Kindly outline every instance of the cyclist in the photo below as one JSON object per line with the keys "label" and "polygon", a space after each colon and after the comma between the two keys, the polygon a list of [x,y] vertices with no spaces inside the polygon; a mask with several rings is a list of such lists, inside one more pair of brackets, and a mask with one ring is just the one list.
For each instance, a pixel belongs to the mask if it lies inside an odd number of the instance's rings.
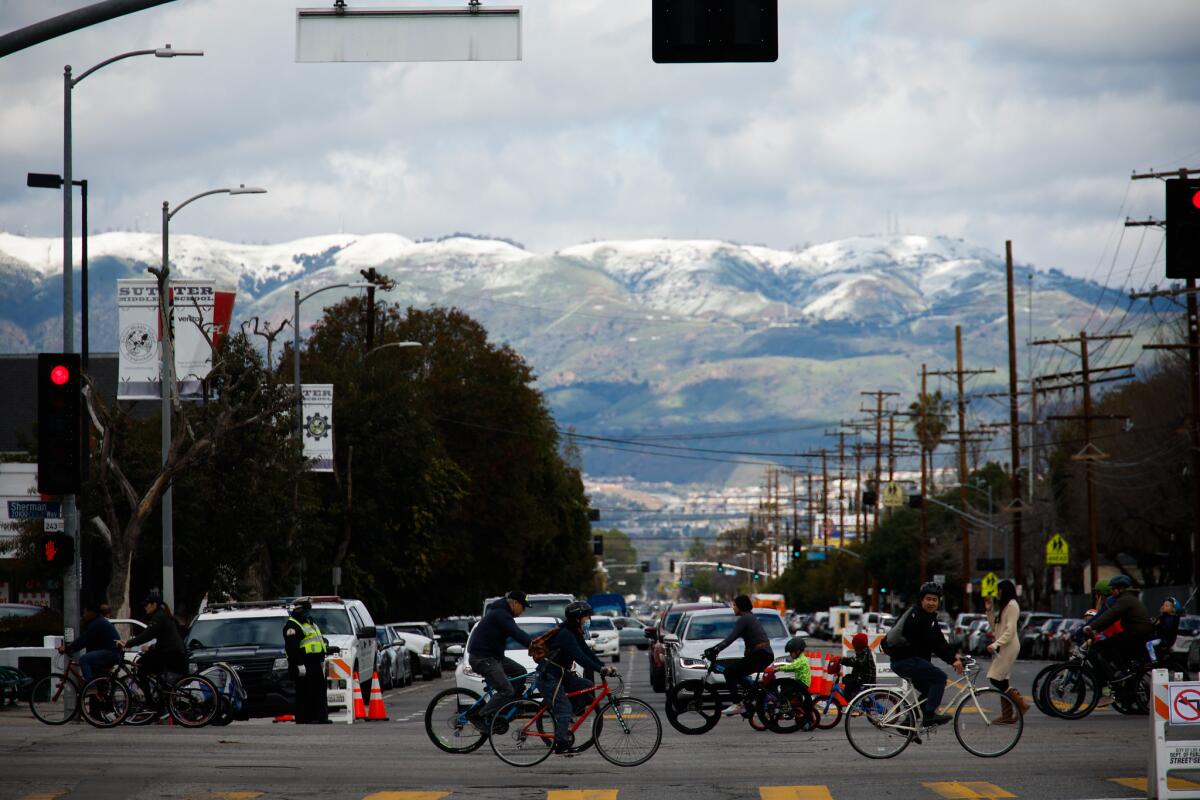
{"label": "cyclist", "polygon": [[100,613],[96,603],[85,602],[82,611],[82,620],[84,624],[79,637],[68,646],[58,645],[57,650],[61,653],[72,654],[86,648],[87,652],[78,661],[85,683],[94,677],[94,670],[116,666],[121,660],[121,654],[118,645],[119,635],[112,623]]}
{"label": "cyclist", "polygon": [[768,637],[759,621],[752,612],[753,608],[750,598],[746,595],[738,595],[733,602],[733,609],[736,616],[736,622],[730,634],[722,641],[706,650],[703,655],[710,661],[714,661],[719,653],[739,638],[744,642],[744,655],[735,662],[727,666],[724,673],[725,681],[730,690],[734,702],[722,712],[727,716],[750,714],[741,700],[741,681],[749,675],[759,673],[773,662],[774,656]]}
{"label": "cyclist", "polygon": [[473,630],[467,644],[467,657],[470,668],[484,679],[493,692],[491,700],[481,708],[469,714],[468,718],[480,731],[487,731],[489,717],[509,702],[523,689],[523,682],[511,682],[510,678],[523,675],[526,671],[521,665],[506,656],[507,641],[510,639],[527,648],[532,641],[530,636],[516,624],[515,618],[521,616],[529,605],[524,592],[513,590],[489,606],[486,614]]}
{"label": "cyclist", "polygon": [[931,663],[934,654],[950,665],[961,675],[965,669],[961,657],[945,639],[938,624],[938,612],[943,594],[943,586],[935,582],[927,582],[920,586],[918,603],[908,609],[884,639],[893,671],[899,676],[910,682],[924,697],[921,727],[929,727],[949,722],[952,717],[936,713],[944,694],[947,681],[947,675]]}
{"label": "cyclist", "polygon": [[187,673],[187,659],[179,629],[159,594],[152,590],[141,603],[148,618],[148,626],[145,631],[124,641],[118,640],[117,644],[123,648],[137,646],[155,640],[152,646],[144,646],[142,655],[138,663],[138,669],[147,674],[177,673],[181,675]]}
{"label": "cyclist", "polygon": [[791,673],[794,678],[806,687],[811,685],[811,666],[805,653],[806,647],[806,640],[802,637],[797,636],[790,639],[785,646],[785,652],[793,659],[790,663],[779,665],[777,672]]}
{"label": "cyclist", "polygon": [[[1132,581],[1128,575],[1118,575],[1109,580],[1109,589],[1115,601],[1083,627],[1084,636],[1094,637],[1097,631],[1106,632],[1106,638],[1093,644],[1091,653],[1105,678],[1110,682],[1118,681],[1130,675],[1126,668],[1129,662],[1143,660],[1145,644],[1153,635],[1154,629],[1147,610],[1138,597],[1131,591]],[[1109,634],[1108,629],[1116,622],[1120,623],[1120,632]]]}
{"label": "cyclist", "polygon": [[841,662],[843,668],[850,668],[852,671],[843,677],[843,690],[844,696],[847,701],[851,700],[861,691],[864,686],[874,684],[876,680],[876,662],[870,649],[867,634],[860,632],[853,636],[851,642],[855,654],[842,657]]}
{"label": "cyclist", "polygon": [[570,727],[573,709],[572,698],[568,697],[569,693],[588,689],[593,685],[575,673],[572,669],[576,663],[588,670],[597,671],[603,676],[616,675],[616,670],[603,664],[591,651],[586,642],[585,634],[594,609],[585,601],[574,601],[566,606],[564,623],[550,639],[548,655],[540,662],[537,672],[537,686],[553,714],[555,735],[554,754],[569,755],[573,753]]}

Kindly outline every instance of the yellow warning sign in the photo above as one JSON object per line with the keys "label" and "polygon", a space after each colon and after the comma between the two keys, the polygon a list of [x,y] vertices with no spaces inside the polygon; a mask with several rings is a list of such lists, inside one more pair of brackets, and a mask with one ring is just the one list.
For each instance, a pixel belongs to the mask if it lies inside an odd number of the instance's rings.
{"label": "yellow warning sign", "polygon": [[998,596],[998,589],[999,577],[993,572],[989,572],[983,578],[981,584],[981,595],[985,598]]}
{"label": "yellow warning sign", "polygon": [[903,507],[906,502],[906,498],[903,488],[894,481],[885,485],[883,496],[883,506],[889,508],[894,508]]}
{"label": "yellow warning sign", "polygon": [[1045,561],[1047,565],[1061,566],[1069,564],[1069,546],[1064,537],[1060,534],[1056,534],[1046,543],[1046,556]]}

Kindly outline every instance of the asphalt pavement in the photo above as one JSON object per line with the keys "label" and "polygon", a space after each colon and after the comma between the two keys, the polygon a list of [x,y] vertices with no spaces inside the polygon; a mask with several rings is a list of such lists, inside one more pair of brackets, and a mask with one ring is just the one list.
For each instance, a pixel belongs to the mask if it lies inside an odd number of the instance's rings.
{"label": "asphalt pavement", "polygon": [[[661,711],[664,696],[649,689],[645,651],[625,650],[620,665],[630,694],[646,700],[663,716],[663,743],[652,760],[636,769],[612,766],[592,750],[573,757],[554,756],[536,767],[522,769],[503,764],[487,746],[469,755],[448,755],[436,749],[426,736],[422,715],[431,696],[454,683],[452,676],[384,693],[390,721],[322,726],[298,726],[259,720],[192,731],[166,725],[98,731],[85,724],[42,726],[24,707],[0,710],[0,797],[24,800],[159,798],[187,800],[271,800],[275,798],[369,800],[617,800],[846,800],[890,798],[1059,798],[1067,800],[1144,797],[1150,726],[1145,717],[1127,717],[1105,707],[1076,723],[1052,719],[1031,708],[1020,743],[1008,756],[983,760],[964,751],[948,726],[889,761],[868,760],[851,749],[841,726],[833,730],[785,735],[754,731],[741,718],[723,719],[713,731],[701,736],[683,736],[670,727]],[[1014,683],[1025,692],[1043,662],[1019,662]]]}

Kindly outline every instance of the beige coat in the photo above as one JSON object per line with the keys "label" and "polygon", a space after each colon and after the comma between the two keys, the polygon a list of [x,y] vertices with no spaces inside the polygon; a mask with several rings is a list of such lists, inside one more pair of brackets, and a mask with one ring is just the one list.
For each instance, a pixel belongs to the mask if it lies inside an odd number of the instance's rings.
{"label": "beige coat", "polygon": [[995,609],[988,611],[988,618],[997,648],[986,678],[1001,681],[1010,679],[1012,669],[1020,651],[1020,644],[1017,627],[1020,610],[1017,600],[1011,600],[1001,611],[999,623],[995,620]]}

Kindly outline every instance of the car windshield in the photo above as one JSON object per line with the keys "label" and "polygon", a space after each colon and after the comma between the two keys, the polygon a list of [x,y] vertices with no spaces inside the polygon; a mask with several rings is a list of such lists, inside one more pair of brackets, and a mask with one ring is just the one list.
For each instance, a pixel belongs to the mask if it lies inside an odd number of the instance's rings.
{"label": "car windshield", "polygon": [[436,630],[437,635],[440,636],[443,644],[453,644],[457,643],[462,644],[467,642],[468,638],[468,633],[460,629],[450,629],[440,628]]}
{"label": "car windshield", "polygon": [[[520,628],[532,638],[534,638],[550,630],[556,626],[555,623],[547,622],[524,622],[518,619],[517,623]],[[527,650],[526,646],[509,637],[506,641],[505,646],[505,650]]]}
{"label": "car windshield", "polygon": [[470,629],[472,624],[471,620],[467,619],[444,619],[436,622],[434,627],[438,634],[442,634],[446,631],[457,630],[467,633]]}
{"label": "car windshield", "polygon": [[[707,639],[724,639],[732,631],[735,624],[736,618],[731,615],[711,615],[694,618],[688,627],[685,638],[690,640]],[[787,634],[781,621],[777,616],[756,615],[769,638],[785,638]]]}
{"label": "car windshield", "polygon": [[674,633],[677,625],[682,616],[682,612],[674,612],[672,613],[668,613],[663,626],[665,631],[669,633]]}
{"label": "car windshield", "polygon": [[193,624],[187,636],[187,642],[190,648],[206,648],[240,646],[266,646],[283,648],[284,644],[282,632],[286,619],[279,616],[270,617],[243,617],[220,619],[200,619]]}
{"label": "car windshield", "polygon": [[553,617],[561,619],[565,618],[565,610],[567,605],[572,602],[572,598],[529,598],[530,605],[526,608],[526,615],[538,617]]}
{"label": "car windshield", "polygon": [[614,625],[612,620],[608,618],[593,617],[590,622],[590,629],[598,631],[610,631],[614,629]]}
{"label": "car windshield", "polygon": [[1179,626],[1180,631],[1185,631],[1194,633],[1200,629],[1200,616],[1186,616],[1181,618]]}
{"label": "car windshield", "polygon": [[353,635],[353,631],[347,611],[343,608],[314,608],[311,612],[312,617],[324,635]]}
{"label": "car windshield", "polygon": [[426,630],[421,626],[413,625],[411,626],[396,625],[392,626],[393,630],[403,634],[406,633],[422,636],[427,636]]}

